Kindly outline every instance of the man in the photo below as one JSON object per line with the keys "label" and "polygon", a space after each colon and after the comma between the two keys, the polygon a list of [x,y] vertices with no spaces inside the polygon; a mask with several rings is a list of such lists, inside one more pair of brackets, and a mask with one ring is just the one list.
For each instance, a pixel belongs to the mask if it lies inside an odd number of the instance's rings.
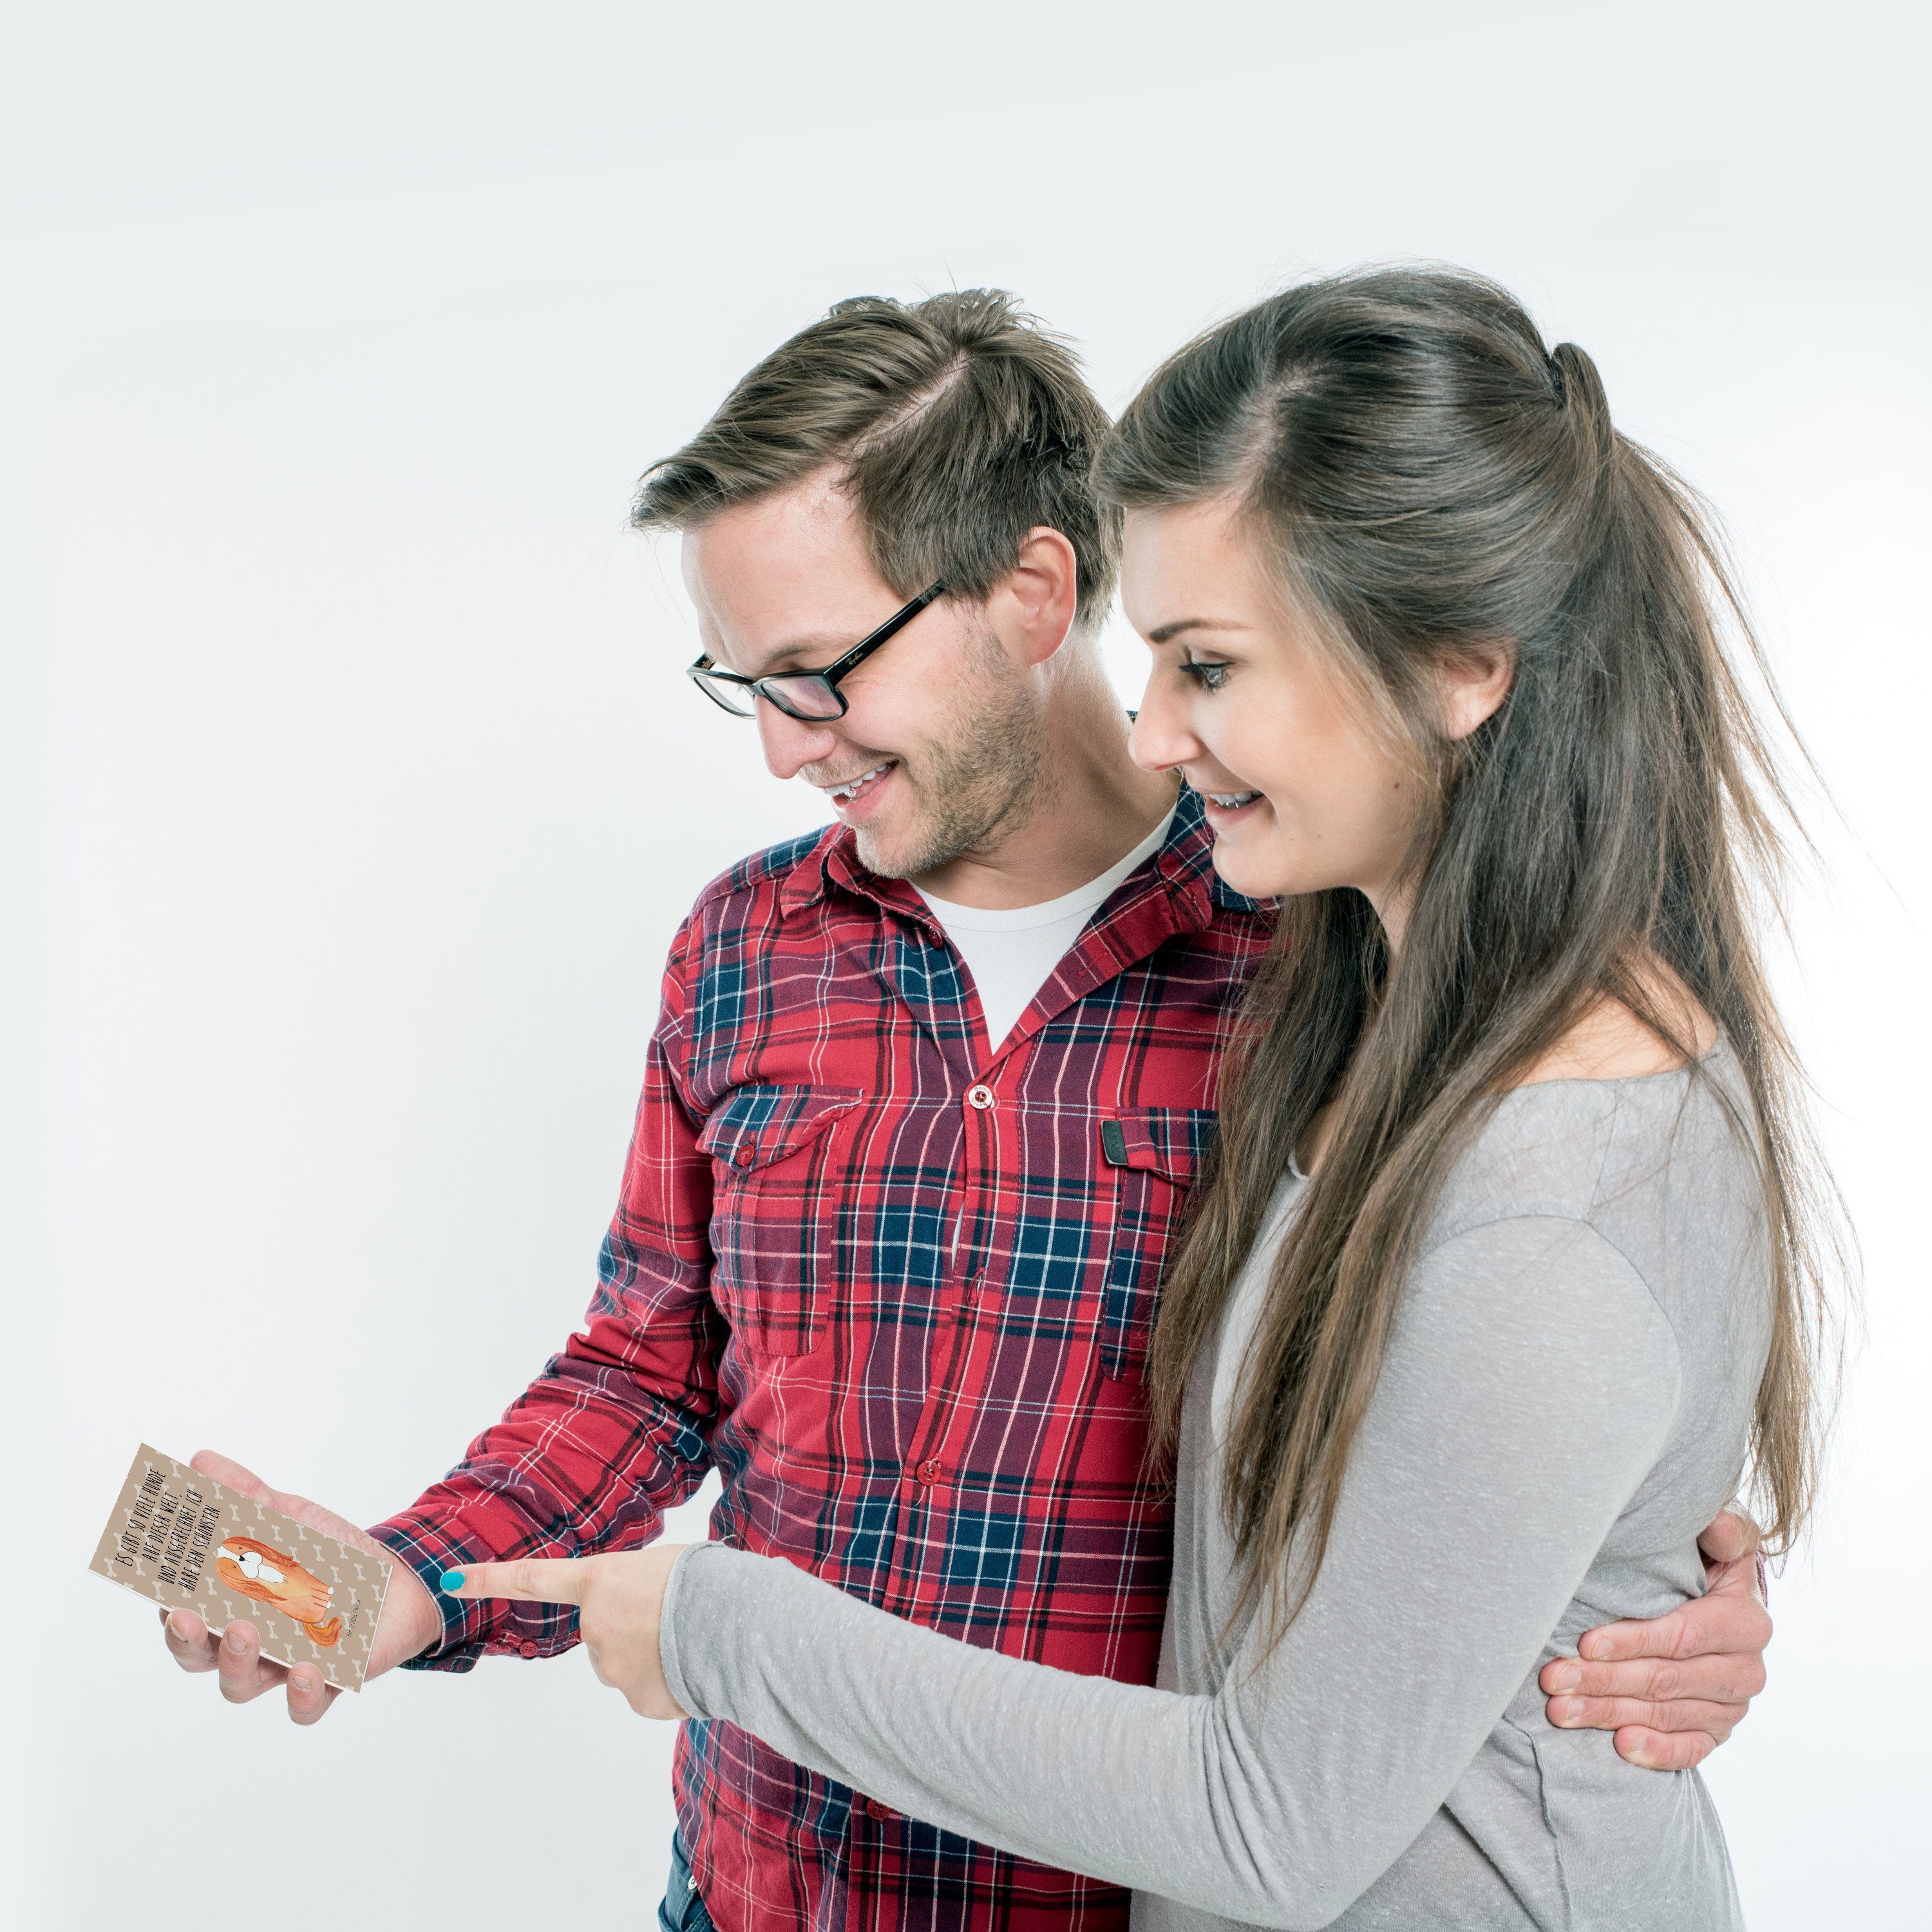
{"label": "man", "polygon": [[[1065,349],[994,294],[969,292],[919,303],[845,302],[754,369],[687,448],[646,475],[636,520],[682,533],[685,572],[706,646],[692,677],[710,699],[755,720],[769,768],[821,788],[839,824],[749,858],[703,893],[674,943],[628,1165],[587,1324],[445,1480],[372,1534],[403,1560],[373,1662],[465,1670],[486,1652],[548,1655],[574,1641],[573,1612],[435,1594],[439,1575],[476,1561],[634,1547],[714,1466],[724,1478],[713,1533],[801,1564],[875,1604],[973,1641],[1073,1670],[1152,1682],[1170,1558],[1167,1490],[1147,1455],[1141,1373],[1162,1258],[1213,1126],[1216,1058],[1238,989],[1270,940],[1269,910],[1220,884],[1196,802],[1136,766],[1094,641],[1112,595],[1118,531],[1090,494],[1088,464],[1105,419]],[[680,1836],[664,1922],[674,1927],[1121,1926],[1122,1893],[941,1834],[789,1763],[746,1734],[718,1724],[687,1726],[676,1757]],[[1726,1570],[1719,1592],[1623,1640],[1624,1650],[1680,1659],[1679,1706],[1558,1703],[1557,1720],[1627,1724],[1621,1748],[1655,1763],[1692,1762],[1735,1720],[1768,1630],[1742,1573]],[[168,1640],[188,1668],[217,1669],[237,1700],[284,1682],[298,1721],[326,1708],[313,1674],[264,1665],[243,1625],[216,1647],[186,1618]],[[1583,1690],[1642,1696],[1646,1674],[1574,1665]],[[300,1499],[275,1499],[354,1540],[358,1533]]]}

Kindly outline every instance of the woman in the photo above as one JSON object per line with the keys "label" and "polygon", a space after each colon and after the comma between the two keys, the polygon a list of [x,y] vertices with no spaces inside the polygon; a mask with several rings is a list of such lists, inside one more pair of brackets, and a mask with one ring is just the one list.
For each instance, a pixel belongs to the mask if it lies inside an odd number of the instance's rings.
{"label": "woman", "polygon": [[[1125,602],[1154,656],[1135,754],[1205,794],[1219,872],[1240,892],[1283,898],[1282,945],[1252,992],[1214,1164],[1165,1289],[1153,1352],[1152,1396],[1177,1452],[1177,1560],[1158,1688],[1071,1676],[907,1625],[783,1563],[712,1544],[532,1567],[574,1601],[600,1672],[653,1714],[728,1717],[804,1764],[941,1828],[1137,1888],[1136,1924],[1710,1927],[1739,1922],[1722,1835],[1700,1779],[1636,1771],[1600,1735],[1550,1725],[1538,1671],[1607,1618],[1654,1616],[1701,1587],[1695,1538],[1750,1462],[1773,1535],[1788,1542],[1809,1501],[1821,1187],[1793,1105],[1790,1056],[1756,960],[1748,894],[1775,843],[1761,798],[1777,788],[1718,638],[1730,593],[1685,493],[1612,427],[1592,363],[1571,344],[1552,353],[1504,292],[1468,275],[1398,269],[1295,287],[1204,335],[1158,372],[1119,424],[1102,481],[1126,512]],[[501,1566],[481,1566],[463,1593],[509,1594]]]}

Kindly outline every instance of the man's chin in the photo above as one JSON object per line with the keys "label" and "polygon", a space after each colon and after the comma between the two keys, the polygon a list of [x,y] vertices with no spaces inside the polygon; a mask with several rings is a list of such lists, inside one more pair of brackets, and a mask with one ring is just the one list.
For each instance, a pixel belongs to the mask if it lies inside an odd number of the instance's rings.
{"label": "man's chin", "polygon": [[881,834],[868,827],[854,829],[854,849],[860,863],[874,876],[886,878],[906,878],[929,868],[920,862],[919,855],[908,852],[906,841],[895,838],[889,832]]}
{"label": "man's chin", "polygon": [[867,824],[854,828],[855,853],[860,863],[874,876],[884,878],[913,879],[949,862],[966,848],[958,839],[948,838],[944,830],[928,825],[898,826]]}
{"label": "man's chin", "polygon": [[858,861],[877,877],[915,880],[998,841],[1023,806],[1030,793],[1016,787],[1003,796],[987,797],[983,793],[949,796],[941,806],[932,803],[930,794],[908,785],[902,796],[880,801],[884,810],[852,827]]}

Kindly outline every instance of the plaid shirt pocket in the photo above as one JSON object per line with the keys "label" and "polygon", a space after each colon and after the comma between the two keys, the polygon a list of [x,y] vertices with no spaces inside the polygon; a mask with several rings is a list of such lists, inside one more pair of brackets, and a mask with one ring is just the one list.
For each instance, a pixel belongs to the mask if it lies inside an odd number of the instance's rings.
{"label": "plaid shirt pocket", "polygon": [[864,1096],[857,1088],[757,1085],[738,1088],[710,1114],[698,1142],[716,1163],[711,1243],[715,1259],[713,1294],[740,1339],[763,1354],[802,1355],[814,1346],[832,1279],[831,1232],[841,1190],[822,1186],[836,1124]]}
{"label": "plaid shirt pocket", "polygon": [[1120,1188],[1102,1321],[1101,1367],[1106,1377],[1132,1384],[1142,1381],[1156,1305],[1162,1263],[1170,1247],[1186,1196],[1214,1130],[1218,1114],[1210,1109],[1148,1108],[1123,1112],[1100,1122],[1102,1150],[1109,1166],[1120,1172]]}

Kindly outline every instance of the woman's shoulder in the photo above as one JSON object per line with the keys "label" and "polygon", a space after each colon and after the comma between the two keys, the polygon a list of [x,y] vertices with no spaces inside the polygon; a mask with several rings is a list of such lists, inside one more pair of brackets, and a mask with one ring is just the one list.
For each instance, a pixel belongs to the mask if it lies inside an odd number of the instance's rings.
{"label": "woman's shoulder", "polygon": [[[1643,973],[1635,994],[1644,1010],[1606,994],[1594,1000],[1502,1096],[1471,1154],[1474,1168],[1491,1168],[1501,1185],[1530,1185],[1541,1196],[1558,1192],[1580,1216],[1589,1214],[1620,1152],[1646,1170],[1662,1171],[1661,1155],[1682,1151],[1687,1130],[1700,1160],[1709,1156],[1708,1141],[1740,1096],[1732,1059],[1718,1023],[1675,976],[1658,964]],[[1612,1172],[1609,1178],[1618,1192],[1628,1186],[1630,1174]],[[1718,1099],[1715,1112],[1699,1101]]]}
{"label": "woman's shoulder", "polygon": [[1523,1074],[1517,1084],[1524,1086],[1576,1081],[1594,1082],[1646,1078],[1683,1069],[1690,1060],[1707,1058],[1718,1044],[1720,1032],[1715,1021],[1676,976],[1659,968],[1646,975],[1642,992],[1654,1018],[1646,1018],[1623,1000],[1606,994],[1597,999]]}
{"label": "woman's shoulder", "polygon": [[1562,1220],[1586,1226],[1624,1257],[1663,1304],[1674,1304],[1698,1282],[1735,1280],[1735,1265],[1762,1239],[1764,1215],[1748,1088],[1729,1040],[1714,1024],[1696,1032],[1694,1058],[1664,1048],[1654,1035],[1607,1021],[1544,1062],[1540,1075],[1504,1092],[1450,1174],[1424,1245],[1431,1248],[1487,1223],[1522,1220]]}
{"label": "woman's shoulder", "polygon": [[1517,1196],[1522,1210],[1593,1220],[1604,1199],[1626,1197],[1634,1186],[1664,1186],[1672,1167],[1722,1166],[1745,1098],[1728,1045],[1716,1021],[1675,974],[1654,958],[1638,968],[1628,1000],[1606,993],[1594,1000],[1502,1096],[1458,1167],[1459,1193],[1483,1197],[1499,1213]]}

